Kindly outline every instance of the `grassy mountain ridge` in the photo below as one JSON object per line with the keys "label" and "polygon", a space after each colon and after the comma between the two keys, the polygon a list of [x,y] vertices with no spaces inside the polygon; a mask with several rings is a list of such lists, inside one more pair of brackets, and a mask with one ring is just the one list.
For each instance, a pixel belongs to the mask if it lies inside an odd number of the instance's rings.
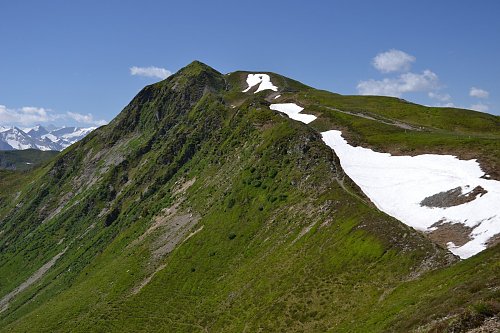
{"label": "grassy mountain ridge", "polygon": [[306,105],[309,113],[312,110],[318,112],[322,119],[315,124],[321,131],[324,127],[342,129],[350,142],[372,148],[378,151],[389,152],[396,155],[413,155],[426,153],[449,154],[457,156],[462,159],[477,159],[484,171],[494,179],[500,180],[500,117],[474,111],[460,109],[427,107],[388,97],[360,96],[347,96],[331,95],[321,92],[317,94],[304,94],[295,97]]}
{"label": "grassy mountain ridge", "polygon": [[[494,311],[499,292],[489,287],[498,285],[498,246],[458,265],[455,258],[417,232],[375,209],[344,173],[333,151],[323,144],[317,130],[269,110],[268,93],[242,94],[241,72],[224,75],[197,61],[165,80],[143,89],[111,124],[98,129],[47,164],[27,174],[12,173],[1,181],[0,219],[0,295],[3,299],[58,254],[62,254],[39,278],[9,300],[0,315],[0,331],[147,331],[347,331],[407,331],[454,312],[458,316],[469,307],[484,301],[489,312]],[[285,78],[272,75],[274,84],[286,88],[281,99],[297,98],[306,86]],[[445,299],[432,318],[418,317],[421,310]],[[475,290],[466,288],[476,276],[479,280]],[[477,261],[488,263],[471,272]],[[432,290],[439,283],[447,286]],[[457,287],[458,293],[445,292]],[[5,191],[8,185],[17,192]]]}
{"label": "grassy mountain ridge", "polygon": [[[350,143],[383,152],[389,152],[395,155],[413,155],[430,153],[455,155],[462,159],[477,159],[481,165],[482,169],[494,179],[500,180],[500,116],[469,110],[454,108],[429,107],[409,102],[399,98],[379,96],[356,96],[342,95],[315,89],[293,80],[274,73],[268,73],[279,88],[278,92],[271,94],[267,100],[271,103],[295,102],[304,107],[307,113],[316,115],[319,119],[310,125],[319,131],[339,129]],[[234,94],[241,97],[240,91],[246,87],[245,78],[247,72],[234,72],[229,75],[229,81],[234,81],[238,89]],[[234,103],[238,104],[238,98],[233,98]],[[260,92],[265,95],[270,93]],[[278,99],[273,98],[280,95]]]}

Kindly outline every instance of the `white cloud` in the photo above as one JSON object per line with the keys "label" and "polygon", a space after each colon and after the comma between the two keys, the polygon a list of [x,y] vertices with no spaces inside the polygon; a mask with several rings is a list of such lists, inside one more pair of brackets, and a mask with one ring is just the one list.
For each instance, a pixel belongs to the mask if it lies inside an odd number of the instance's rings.
{"label": "white cloud", "polygon": [[149,77],[156,77],[161,79],[165,79],[173,73],[169,71],[168,69],[151,66],[147,67],[140,67],[134,66],[130,68],[130,74],[133,75]]}
{"label": "white cloud", "polygon": [[392,49],[386,52],[380,53],[374,58],[372,63],[374,67],[378,70],[383,73],[398,72],[405,72],[410,70],[411,65],[416,59],[415,57],[404,52],[396,49]]}
{"label": "white cloud", "polygon": [[[411,65],[416,61],[416,57],[400,50],[393,49],[377,54],[372,61],[372,65],[382,73],[395,73],[390,76],[386,76],[381,79],[372,79],[359,81],[357,88],[358,93],[362,95],[375,95],[401,97],[406,93],[419,92],[425,92],[429,98],[433,100],[429,106],[444,107],[455,107],[466,108],[461,105],[455,105],[450,94],[441,91],[442,85],[439,80],[437,74],[428,69],[420,73],[410,71]],[[470,87],[469,96],[482,99],[489,99],[489,92],[483,89],[475,87]],[[471,105],[467,108],[482,112],[488,112],[490,109],[490,103],[479,102]]]}
{"label": "white cloud", "polygon": [[70,119],[82,124],[90,124],[99,126],[108,123],[103,120],[95,120],[91,114],[83,115],[78,113],[68,112],[65,114],[59,114],[50,109],[38,107],[33,107],[9,108],[4,105],[0,105],[0,125],[19,125],[28,126],[43,123],[48,123],[56,121],[66,120]]}
{"label": "white cloud", "polygon": [[470,106],[470,110],[471,109],[476,111],[485,112],[489,111],[489,106],[485,104],[481,103],[477,103]]}
{"label": "white cloud", "polygon": [[489,92],[485,90],[479,88],[473,87],[470,90],[469,94],[471,97],[482,98],[488,98],[489,96]]}
{"label": "white cloud", "polygon": [[441,102],[447,102],[451,100],[451,96],[448,94],[442,94],[435,92],[432,91],[428,93],[428,96],[433,99],[437,100]]}
{"label": "white cloud", "polygon": [[454,103],[450,102],[446,103],[438,103],[435,105],[433,106],[438,107],[445,107],[454,108],[457,106]]}
{"label": "white cloud", "polygon": [[87,114],[86,115],[72,112],[67,112],[67,116],[71,119],[72,119],[80,123],[87,124],[89,124],[99,126],[106,125],[108,121],[102,120],[94,120],[93,115],[89,113]]}
{"label": "white cloud", "polygon": [[361,81],[357,86],[358,92],[362,95],[379,95],[399,97],[404,93],[411,92],[435,90],[438,86],[439,82],[438,76],[433,72],[429,70],[426,70],[420,74],[412,73],[405,73],[396,78],[385,78],[381,80],[372,80]]}
{"label": "white cloud", "polygon": [[49,109],[34,107],[24,107],[17,109],[10,109],[3,105],[0,105],[0,123],[9,124],[13,123],[16,124],[29,125],[29,124],[45,122],[51,121],[57,119],[57,115],[51,114],[51,110]]}

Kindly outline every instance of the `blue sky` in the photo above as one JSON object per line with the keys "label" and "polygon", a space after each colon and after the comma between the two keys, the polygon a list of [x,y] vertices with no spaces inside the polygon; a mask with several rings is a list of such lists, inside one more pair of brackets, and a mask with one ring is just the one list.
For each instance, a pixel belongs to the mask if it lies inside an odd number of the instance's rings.
{"label": "blue sky", "polygon": [[200,60],[224,73],[236,70],[271,71],[285,75],[315,87],[345,94],[389,94],[427,105],[452,105],[500,114],[500,35],[500,1],[436,1],[177,1],[18,1],[3,1],[0,6],[0,125],[46,123],[81,125],[102,124],[112,119],[141,88],[195,60]]}

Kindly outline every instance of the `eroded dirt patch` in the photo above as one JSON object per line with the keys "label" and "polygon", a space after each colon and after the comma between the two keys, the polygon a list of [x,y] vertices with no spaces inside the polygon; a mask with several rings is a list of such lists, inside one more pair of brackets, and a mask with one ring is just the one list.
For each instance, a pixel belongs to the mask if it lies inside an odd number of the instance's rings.
{"label": "eroded dirt patch", "polygon": [[496,333],[500,332],[500,318],[496,316],[490,318],[488,318],[478,327],[471,330],[467,331],[467,333]]}
{"label": "eroded dirt patch", "polygon": [[452,223],[443,221],[439,221],[434,224],[430,227],[436,229],[427,233],[429,237],[432,240],[446,248],[448,243],[451,242],[456,246],[459,247],[463,245],[473,239],[470,236],[473,230],[473,228],[464,225],[459,223]]}
{"label": "eroded dirt patch", "polygon": [[184,194],[195,182],[196,181],[196,177],[193,178],[182,183],[176,183],[173,192],[174,195]]}
{"label": "eroded dirt patch", "polygon": [[500,233],[499,233],[490,238],[486,243],[486,245],[488,248],[491,247],[496,246],[494,245],[500,244]]}
{"label": "eroded dirt patch", "polygon": [[172,251],[179,245],[196,233],[201,231],[202,227],[195,231],[190,233],[192,229],[201,218],[199,214],[188,212],[179,212],[179,203],[176,203],[172,206],[163,210],[161,215],[156,217],[149,229],[130,245],[136,244],[145,240],[148,236],[155,237],[150,246],[151,256],[151,261],[148,266],[149,274],[137,285],[133,289],[131,294],[136,294],[151,281],[154,276],[160,271],[166,267],[165,263],[158,265],[164,257]]}
{"label": "eroded dirt patch", "polygon": [[142,242],[147,239],[151,239],[150,245],[151,257],[151,261],[148,265],[149,274],[137,285],[133,289],[131,293],[136,294],[145,286],[150,282],[154,275],[166,267],[166,264],[160,264],[161,260],[178,246],[198,232],[202,230],[203,226],[193,232],[192,228],[197,224],[201,217],[198,213],[193,212],[191,208],[185,208],[181,206],[185,198],[185,193],[195,182],[196,178],[185,181],[180,181],[175,184],[173,192],[177,197],[176,201],[169,207],[163,209],[158,216],[154,218],[150,226],[143,234],[129,245],[132,246]]}
{"label": "eroded dirt patch", "polygon": [[136,294],[145,286],[149,283],[154,276],[156,274],[160,271],[166,267],[166,265],[164,264],[162,264],[151,274],[141,281],[141,283],[135,287],[133,289],[131,293],[131,294],[135,295]]}
{"label": "eroded dirt patch", "polygon": [[153,259],[159,259],[169,253],[181,242],[191,229],[199,220],[201,216],[190,213],[186,214],[177,214],[173,216],[163,217],[159,217],[156,222],[161,225],[161,231],[160,235],[153,244]]}
{"label": "eroded dirt patch", "polygon": [[435,194],[426,198],[420,202],[420,206],[425,206],[431,208],[443,208],[457,206],[475,200],[478,196],[482,196],[488,192],[480,186],[476,186],[473,190],[463,193],[462,187],[458,187],[453,189]]}
{"label": "eroded dirt patch", "polygon": [[45,274],[55,263],[66,251],[67,247],[65,249],[56,255],[50,260],[41,267],[32,275],[25,281],[12,291],[3,297],[0,301],[0,313],[4,311],[8,308],[10,300],[44,276]]}

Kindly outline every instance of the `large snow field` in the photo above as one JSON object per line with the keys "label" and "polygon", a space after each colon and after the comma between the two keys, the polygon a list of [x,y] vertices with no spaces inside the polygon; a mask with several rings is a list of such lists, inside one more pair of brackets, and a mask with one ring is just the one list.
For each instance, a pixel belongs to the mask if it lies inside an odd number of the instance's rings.
{"label": "large snow field", "polygon": [[[439,228],[439,223],[460,224],[472,229],[469,235],[462,235],[469,238],[464,245],[457,246],[451,242],[447,244],[450,251],[462,258],[467,258],[486,249],[488,240],[500,232],[500,181],[481,178],[484,174],[476,160],[461,160],[451,155],[428,154],[413,156],[393,156],[388,153],[380,153],[367,148],[350,146],[337,129],[321,133],[324,142],[335,151],[345,172],[361,189],[380,210],[408,225],[420,231],[429,232]],[[476,196],[474,200],[448,207],[429,207],[421,204],[423,200],[434,195],[459,188],[464,196],[478,186],[487,191]],[[287,114],[290,118],[308,124],[316,119],[315,115],[302,114],[303,108],[294,103],[270,104],[270,109]],[[249,74],[247,81],[250,89],[255,83]]]}
{"label": "large snow field", "polygon": [[[429,154],[414,156],[393,156],[387,153],[379,153],[366,148],[350,146],[341,135],[341,131],[331,130],[321,133],[326,144],[332,148],[340,159],[341,165],[348,175],[376,205],[381,210],[418,230],[427,231],[432,231],[431,225],[439,221],[462,224],[473,229],[469,236],[471,240],[459,247],[450,242],[448,246],[451,252],[463,258],[467,258],[485,249],[485,244],[491,237],[500,232],[500,181],[479,178],[485,174],[475,160],[464,161],[450,155],[439,155]],[[479,185],[488,192],[478,196],[472,201],[455,206],[443,208],[432,208],[421,206],[422,200],[430,196],[456,188],[461,187],[463,192],[467,192]]]}

